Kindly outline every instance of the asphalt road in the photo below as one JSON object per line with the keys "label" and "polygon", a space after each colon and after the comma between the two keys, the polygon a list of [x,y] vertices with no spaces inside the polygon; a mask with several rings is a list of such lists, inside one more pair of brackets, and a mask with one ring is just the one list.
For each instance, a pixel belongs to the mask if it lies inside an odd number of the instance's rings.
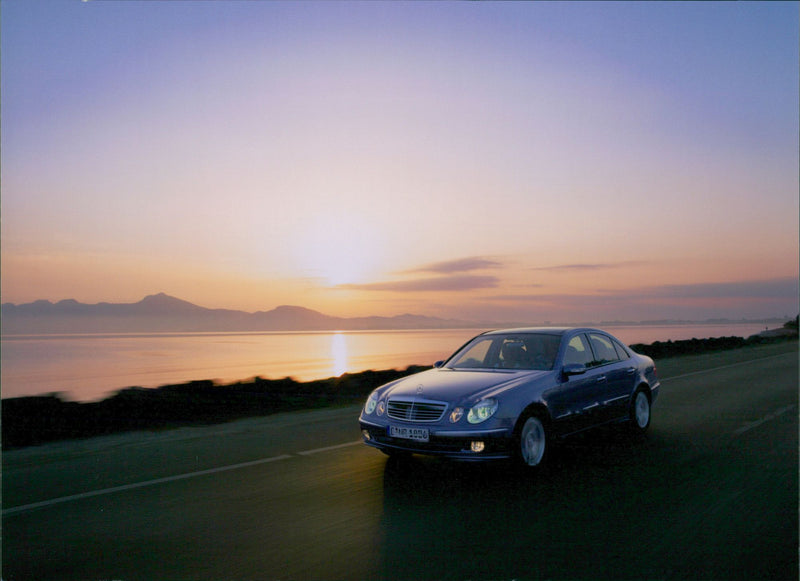
{"label": "asphalt road", "polygon": [[2,577],[7,581],[26,579],[148,580],[169,579],[798,579],[798,352],[796,343],[657,362],[664,385],[647,438],[633,439],[617,428],[581,437],[560,448],[545,472],[530,477],[503,464],[471,465],[424,459],[396,462],[359,443],[356,408],[294,413],[209,427],[124,435],[17,450],[3,455]]}

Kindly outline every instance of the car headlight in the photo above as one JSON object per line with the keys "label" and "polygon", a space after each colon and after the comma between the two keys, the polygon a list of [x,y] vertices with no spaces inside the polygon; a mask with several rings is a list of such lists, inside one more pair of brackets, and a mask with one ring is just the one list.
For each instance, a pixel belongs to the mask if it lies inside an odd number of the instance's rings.
{"label": "car headlight", "polygon": [[373,392],[369,397],[365,405],[364,410],[366,414],[372,414],[376,407],[378,402],[378,397],[377,393]]}
{"label": "car headlight", "polygon": [[489,398],[481,401],[470,409],[467,417],[468,423],[475,424],[485,421],[494,415],[498,408],[498,402],[494,399]]}

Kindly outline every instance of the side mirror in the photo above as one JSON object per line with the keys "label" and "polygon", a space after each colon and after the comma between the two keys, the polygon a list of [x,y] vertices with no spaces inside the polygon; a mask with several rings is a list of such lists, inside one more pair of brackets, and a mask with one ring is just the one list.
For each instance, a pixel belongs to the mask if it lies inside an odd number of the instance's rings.
{"label": "side mirror", "polygon": [[583,364],[566,364],[562,369],[562,376],[566,379],[574,375],[581,375],[587,373],[587,367]]}
{"label": "side mirror", "polygon": [[434,368],[441,368],[444,363],[443,359],[439,361],[436,361],[433,365]]}

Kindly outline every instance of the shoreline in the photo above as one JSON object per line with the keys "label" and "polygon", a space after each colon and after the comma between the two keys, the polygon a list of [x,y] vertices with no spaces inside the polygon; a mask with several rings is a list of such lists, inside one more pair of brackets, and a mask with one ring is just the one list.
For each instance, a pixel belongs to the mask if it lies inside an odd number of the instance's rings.
{"label": "shoreline", "polygon": [[[450,355],[455,348],[488,328],[465,329],[336,332],[201,334],[92,335],[20,336],[2,338],[2,398],[9,398],[60,393],[64,399],[81,402],[95,402],[109,397],[119,390],[132,386],[152,388],[199,379],[211,379],[219,383],[231,383],[258,376],[271,379],[289,377],[305,382],[373,369],[400,369],[409,365],[428,365]],[[733,325],[602,327],[627,345],[648,344],[659,341],[732,336],[747,337],[781,325],[737,324]]]}
{"label": "shoreline", "polygon": [[[95,402],[76,402],[65,400],[60,393],[2,399],[2,450],[8,450],[63,440],[82,439],[117,433],[144,430],[164,430],[185,426],[218,424],[251,417],[271,415],[277,413],[360,403],[376,386],[432,367],[412,365],[404,369],[374,370],[343,374],[337,377],[301,382],[288,377],[281,379],[263,379],[259,377],[224,384],[208,380],[197,380],[151,388],[133,387],[124,388],[105,399]],[[761,332],[748,338],[734,337],[682,340],[629,345],[634,351],[658,359],[725,351],[798,340],[797,330],[789,327]]]}

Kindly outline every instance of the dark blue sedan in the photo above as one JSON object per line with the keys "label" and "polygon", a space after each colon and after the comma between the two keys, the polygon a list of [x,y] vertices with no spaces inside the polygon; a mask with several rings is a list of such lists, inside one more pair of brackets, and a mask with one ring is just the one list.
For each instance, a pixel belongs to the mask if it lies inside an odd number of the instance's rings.
{"label": "dark blue sedan", "polygon": [[644,433],[650,425],[652,404],[657,399],[659,384],[653,359],[636,353],[605,331],[588,328],[525,328],[486,332],[472,339],[447,360],[436,364],[434,369],[406,377],[375,389],[368,398],[359,419],[364,442],[388,454],[426,454],[464,460],[481,460],[515,458],[528,468],[542,465],[552,441],[587,429],[615,422],[627,422],[634,432]]}

